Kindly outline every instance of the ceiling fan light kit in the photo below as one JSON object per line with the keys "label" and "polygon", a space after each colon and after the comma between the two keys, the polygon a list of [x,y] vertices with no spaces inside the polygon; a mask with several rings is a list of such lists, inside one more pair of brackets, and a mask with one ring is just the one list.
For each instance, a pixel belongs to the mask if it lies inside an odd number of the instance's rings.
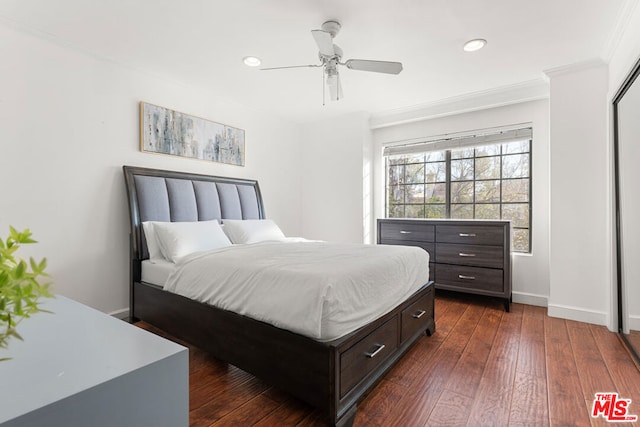
{"label": "ceiling fan light kit", "polygon": [[264,68],[260,70],[270,70],[292,68],[323,67],[323,90],[325,83],[329,89],[330,95],[330,99],[336,101],[342,98],[342,91],[338,67],[340,65],[352,70],[356,70],[389,74],[398,74],[403,70],[402,63],[397,62],[355,59],[350,59],[342,63],[343,52],[341,48],[332,42],[340,30],[342,25],[337,21],[331,20],[323,23],[320,29],[310,31],[313,37],[319,50],[318,56],[321,64],[300,65]]}

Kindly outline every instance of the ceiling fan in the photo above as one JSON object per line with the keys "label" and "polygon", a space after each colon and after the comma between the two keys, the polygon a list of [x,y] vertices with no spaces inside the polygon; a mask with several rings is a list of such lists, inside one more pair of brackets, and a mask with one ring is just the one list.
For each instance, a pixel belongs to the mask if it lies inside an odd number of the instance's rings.
{"label": "ceiling fan", "polygon": [[[323,84],[325,80],[330,93],[330,99],[336,101],[343,97],[338,69],[338,65],[345,66],[350,69],[391,74],[399,74],[403,68],[401,62],[395,62],[371,60],[351,59],[341,63],[343,52],[340,47],[333,43],[333,40],[340,30],[342,25],[339,22],[331,20],[323,23],[320,29],[311,31],[313,37],[319,49],[319,54],[320,64],[285,66],[277,67],[263,68],[260,70],[271,70],[293,68],[323,67]],[[324,84],[323,86],[323,105],[324,103]]]}

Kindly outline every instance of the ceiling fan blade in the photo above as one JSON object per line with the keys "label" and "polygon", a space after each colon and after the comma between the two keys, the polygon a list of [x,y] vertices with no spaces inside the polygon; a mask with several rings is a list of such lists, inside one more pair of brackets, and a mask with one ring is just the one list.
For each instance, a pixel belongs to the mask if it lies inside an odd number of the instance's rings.
{"label": "ceiling fan blade", "polygon": [[330,33],[322,30],[312,30],[311,32],[318,46],[320,53],[324,56],[331,57],[335,56],[335,53],[333,45],[333,39]]}
{"label": "ceiling fan blade", "polygon": [[345,65],[350,69],[357,70],[376,72],[391,74],[399,74],[403,68],[402,63],[398,62],[381,61],[369,60],[351,59],[346,61]]}
{"label": "ceiling fan blade", "polygon": [[321,64],[312,64],[310,65],[304,65],[286,66],[276,67],[260,68],[260,70],[275,70],[280,69],[299,68],[309,68],[320,67],[323,65]]}

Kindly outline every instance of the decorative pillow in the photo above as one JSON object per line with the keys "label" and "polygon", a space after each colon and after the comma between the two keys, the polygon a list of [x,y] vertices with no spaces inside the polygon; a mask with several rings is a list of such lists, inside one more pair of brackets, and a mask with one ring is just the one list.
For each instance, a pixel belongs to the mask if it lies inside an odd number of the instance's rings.
{"label": "decorative pillow", "polygon": [[211,221],[183,222],[155,222],[153,226],[161,252],[167,260],[175,263],[181,258],[194,252],[216,249],[231,246],[231,243],[216,220]]}
{"label": "decorative pillow", "polygon": [[157,238],[153,228],[154,222],[152,221],[146,221],[142,223],[143,229],[146,240],[149,257],[150,262],[155,263],[159,261],[164,261],[165,259],[162,253],[158,244]]}
{"label": "decorative pillow", "polygon": [[271,240],[284,240],[285,236],[278,226],[271,220],[224,220],[224,231],[231,241],[235,244],[243,244],[254,243]]}

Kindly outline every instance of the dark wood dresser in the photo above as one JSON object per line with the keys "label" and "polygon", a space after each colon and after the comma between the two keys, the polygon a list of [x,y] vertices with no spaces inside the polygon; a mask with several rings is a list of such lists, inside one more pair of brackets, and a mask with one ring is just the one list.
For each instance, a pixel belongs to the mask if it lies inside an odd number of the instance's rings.
{"label": "dark wood dresser", "polygon": [[512,294],[510,222],[497,220],[437,220],[415,219],[378,219],[377,226],[378,244],[408,245],[421,247],[430,253],[430,280],[434,280],[436,288],[496,297],[504,300],[505,310],[509,311]]}

